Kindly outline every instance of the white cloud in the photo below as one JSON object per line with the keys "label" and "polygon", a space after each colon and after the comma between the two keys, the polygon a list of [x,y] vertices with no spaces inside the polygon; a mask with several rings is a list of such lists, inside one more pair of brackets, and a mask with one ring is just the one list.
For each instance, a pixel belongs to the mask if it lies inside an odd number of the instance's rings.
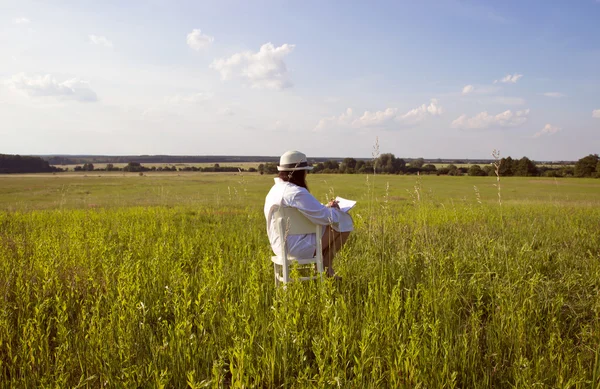
{"label": "white cloud", "polygon": [[106,37],[102,36],[92,35],[88,36],[90,43],[97,45],[106,46],[104,47],[112,48],[113,46],[112,42],[107,39]]}
{"label": "white cloud", "polygon": [[565,95],[559,92],[547,92],[542,94],[547,97],[557,98],[564,97]]}
{"label": "white cloud", "polygon": [[214,41],[214,37],[202,33],[200,29],[193,29],[192,32],[188,33],[186,40],[188,46],[194,50],[198,51],[202,49],[211,45]]}
{"label": "white cloud", "polygon": [[473,85],[465,85],[467,86],[463,87],[462,92],[463,95],[466,95],[473,92],[475,89]]}
{"label": "white cloud", "polygon": [[417,124],[421,122],[430,116],[437,116],[442,115],[443,111],[442,107],[438,105],[438,99],[431,99],[429,105],[424,104],[410,111],[395,120],[405,125],[413,125]]}
{"label": "white cloud", "polygon": [[398,109],[396,108],[388,108],[383,111],[369,112],[371,111],[365,111],[364,114],[353,122],[353,125],[358,128],[365,127],[370,127],[379,126],[384,124],[395,119],[396,118]]}
{"label": "white cloud", "polygon": [[13,23],[16,24],[29,24],[31,22],[30,19],[24,17],[20,17],[13,20]]}
{"label": "white cloud", "polygon": [[314,130],[315,131],[319,131],[331,128],[342,127],[350,127],[352,123],[354,115],[352,109],[348,108],[346,112],[342,113],[339,117],[333,116],[326,118],[321,119],[318,123]]}
{"label": "white cloud", "polygon": [[552,135],[562,130],[562,129],[556,126],[552,126],[551,124],[546,124],[544,128],[540,131],[534,134],[532,137],[537,138],[543,135]]}
{"label": "white cloud", "polygon": [[80,80],[76,78],[71,79],[61,82],[59,82],[50,75],[38,76],[30,77],[23,73],[15,75],[6,82],[12,89],[17,90],[31,97],[53,97],[65,100],[73,100],[83,102],[94,102],[98,100],[96,93],[90,87],[89,82]]}
{"label": "white cloud", "polygon": [[255,53],[249,51],[237,53],[226,59],[218,59],[213,62],[210,67],[220,72],[222,80],[230,80],[236,77],[244,79],[254,88],[260,88],[280,90],[292,86],[292,84],[288,77],[287,67],[283,58],[293,51],[296,45],[291,44],[284,44],[276,48],[272,43],[267,43],[262,45],[259,51]]}
{"label": "white cloud", "polygon": [[213,96],[209,93],[193,93],[195,94],[183,95],[179,95],[167,96],[164,98],[164,102],[169,105],[190,105],[202,103],[211,100]]}
{"label": "white cloud", "polygon": [[451,127],[453,128],[468,129],[481,129],[501,127],[515,127],[523,124],[527,121],[530,109],[513,112],[509,110],[496,115],[490,115],[486,112],[482,112],[470,118],[463,114],[452,122]]}
{"label": "white cloud", "polygon": [[319,131],[331,128],[351,128],[360,129],[374,127],[408,127],[417,125],[429,117],[442,115],[443,109],[439,105],[437,99],[431,99],[429,105],[424,104],[401,115],[398,112],[398,108],[388,108],[384,110],[375,112],[367,111],[360,117],[356,117],[350,107],[338,117],[334,116],[321,119],[318,123],[314,130]]}
{"label": "white cloud", "polygon": [[500,82],[501,83],[510,83],[514,84],[524,75],[515,73],[516,74],[511,75],[509,74],[499,80],[495,80],[494,83],[495,84]]}
{"label": "white cloud", "polygon": [[595,118],[600,118],[600,109],[597,109],[592,111],[592,117]]}

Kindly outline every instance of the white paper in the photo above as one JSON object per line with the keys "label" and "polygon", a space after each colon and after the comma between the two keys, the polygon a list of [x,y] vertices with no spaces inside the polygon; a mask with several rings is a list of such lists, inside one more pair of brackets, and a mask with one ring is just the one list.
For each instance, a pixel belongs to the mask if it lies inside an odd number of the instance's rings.
{"label": "white paper", "polygon": [[338,196],[338,197],[334,200],[338,202],[339,209],[344,212],[346,213],[356,205],[356,201],[346,199]]}

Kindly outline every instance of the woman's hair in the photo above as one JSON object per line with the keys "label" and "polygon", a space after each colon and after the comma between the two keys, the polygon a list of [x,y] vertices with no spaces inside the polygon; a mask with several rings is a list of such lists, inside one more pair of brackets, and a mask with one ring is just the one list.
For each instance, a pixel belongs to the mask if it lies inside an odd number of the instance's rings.
{"label": "woman's hair", "polygon": [[309,190],[306,181],[306,170],[298,170],[294,171],[279,171],[278,176],[281,180],[292,183],[296,185],[304,188]]}

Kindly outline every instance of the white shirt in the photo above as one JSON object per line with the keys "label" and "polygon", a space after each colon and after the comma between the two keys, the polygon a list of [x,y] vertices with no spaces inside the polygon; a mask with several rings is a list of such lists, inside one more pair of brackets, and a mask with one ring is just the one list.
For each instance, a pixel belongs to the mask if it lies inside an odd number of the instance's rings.
{"label": "white shirt", "polygon": [[[284,181],[279,178],[275,178],[275,183],[266,197],[264,209],[264,212],[267,223],[267,231],[273,252],[278,255],[281,251],[281,243],[277,229],[277,226],[273,222],[273,206],[284,206],[296,208],[310,220],[315,224],[328,225],[339,222],[339,216],[335,209],[323,205],[306,189],[291,183]],[[291,235],[287,236],[288,252],[290,256],[298,258],[312,258],[315,252],[316,246],[316,234],[295,235]]]}

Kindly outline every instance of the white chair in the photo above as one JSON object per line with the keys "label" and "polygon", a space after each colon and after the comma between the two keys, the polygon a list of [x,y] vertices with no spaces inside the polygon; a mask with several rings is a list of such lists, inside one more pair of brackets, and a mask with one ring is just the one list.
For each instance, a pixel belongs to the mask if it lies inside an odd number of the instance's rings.
{"label": "white chair", "polygon": [[[318,274],[314,276],[303,276],[299,277],[300,281],[312,280],[321,276],[324,270],[323,266],[322,245],[321,241],[322,233],[322,226],[314,223],[304,216],[301,212],[294,208],[288,207],[276,207],[273,211],[273,221],[276,225],[282,244],[281,254],[270,257],[274,265],[275,281],[276,285],[280,282],[285,284],[291,281],[290,276],[290,264],[295,262],[299,265],[307,265],[316,264]],[[316,252],[314,257],[310,258],[295,258],[289,256],[287,251],[286,236],[294,234],[311,234],[316,233]],[[281,267],[281,274],[277,269]]]}

